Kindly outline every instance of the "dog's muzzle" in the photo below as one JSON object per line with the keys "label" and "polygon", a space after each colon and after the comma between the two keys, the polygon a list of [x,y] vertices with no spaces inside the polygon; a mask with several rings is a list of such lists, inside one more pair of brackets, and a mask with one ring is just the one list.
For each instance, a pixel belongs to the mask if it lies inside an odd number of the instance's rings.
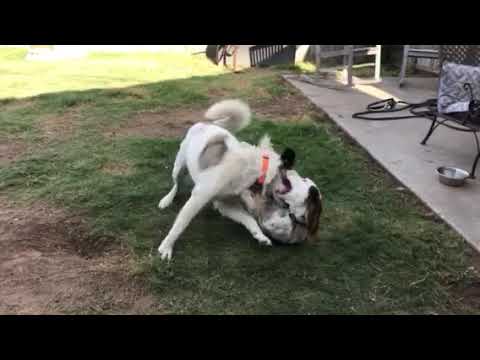
{"label": "dog's muzzle", "polygon": [[306,222],[305,218],[303,216],[303,219],[297,219],[293,213],[289,213],[289,215],[292,221],[297,224],[305,226],[307,225]]}

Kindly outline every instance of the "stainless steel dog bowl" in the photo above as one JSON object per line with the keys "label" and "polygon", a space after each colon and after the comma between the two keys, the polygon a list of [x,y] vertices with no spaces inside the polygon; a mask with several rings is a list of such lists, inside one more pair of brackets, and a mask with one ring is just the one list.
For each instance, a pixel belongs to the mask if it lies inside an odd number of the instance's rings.
{"label": "stainless steel dog bowl", "polygon": [[465,170],[453,167],[447,167],[443,166],[438,168],[437,172],[439,176],[439,181],[443,184],[450,186],[454,186],[457,187],[465,185],[466,180],[469,176],[469,173]]}

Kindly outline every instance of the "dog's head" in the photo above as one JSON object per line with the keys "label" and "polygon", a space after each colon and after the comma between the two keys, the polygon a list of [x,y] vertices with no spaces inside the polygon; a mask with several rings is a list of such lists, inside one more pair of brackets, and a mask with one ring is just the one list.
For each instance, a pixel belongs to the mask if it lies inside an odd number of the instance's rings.
{"label": "dog's head", "polygon": [[272,191],[274,198],[288,207],[292,220],[305,226],[310,236],[315,235],[319,227],[319,220],[322,210],[322,196],[316,185],[311,179],[302,177],[293,169],[295,158],[295,152],[291,149],[286,149],[281,156],[282,163],[279,169],[278,176],[274,179]]}

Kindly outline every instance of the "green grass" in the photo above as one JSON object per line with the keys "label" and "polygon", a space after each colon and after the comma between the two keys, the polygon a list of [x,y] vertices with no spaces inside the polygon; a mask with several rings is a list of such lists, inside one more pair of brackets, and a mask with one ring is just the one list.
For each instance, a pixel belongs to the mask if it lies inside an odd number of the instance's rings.
{"label": "green grass", "polygon": [[21,98],[46,93],[65,91],[75,91],[100,88],[109,88],[124,87],[141,84],[154,83],[166,80],[188,78],[200,73],[204,76],[221,74],[225,72],[222,68],[214,67],[204,61],[201,56],[190,57],[180,54],[160,54],[149,53],[119,54],[112,53],[102,54],[91,54],[86,59],[66,60],[60,60],[51,62],[39,61],[24,61],[19,56],[25,54],[25,49],[0,48],[0,72],[2,76],[2,85],[0,89],[0,98]]}
{"label": "green grass", "polygon": [[[123,124],[139,111],[152,110],[202,108],[217,99],[219,90],[223,97],[240,97],[250,101],[265,102],[280,101],[293,90],[279,80],[277,70],[252,71],[234,75],[217,68],[202,59],[176,55],[131,54],[127,55],[98,54],[69,66],[67,62],[56,68],[50,63],[26,63],[10,49],[0,51],[0,69],[10,68],[10,77],[0,91],[5,99],[0,105],[0,136],[25,139],[36,146],[19,160],[0,169],[0,192],[27,202],[43,199],[56,205],[84,212],[92,226],[92,232],[109,235],[126,244],[138,255],[138,270],[150,279],[153,290],[168,312],[182,314],[375,314],[470,313],[476,311],[463,305],[451,294],[450,287],[472,282],[472,275],[467,271],[469,250],[458,235],[444,225],[424,216],[424,210],[412,195],[396,190],[397,185],[359,149],[344,138],[329,121],[313,121],[300,125],[255,120],[252,125],[238,135],[242,140],[257,142],[264,133],[269,133],[277,150],[293,145],[298,153],[298,171],[312,178],[319,186],[325,198],[324,213],[321,222],[321,240],[313,245],[260,247],[242,227],[223,218],[210,208],[204,209],[178,241],[172,263],[167,264],[149,256],[169,229],[178,211],[188,197],[191,184],[186,178],[172,207],[162,212],[156,207],[159,200],[171,187],[170,174],[179,139],[158,138],[150,139],[132,136],[108,138],[101,134],[105,127]],[[76,130],[72,138],[44,143],[38,126],[44,115],[64,114],[72,109],[80,109]],[[131,170],[121,176],[100,171],[107,164],[127,164]],[[21,89],[15,84],[31,76],[29,89]],[[158,71],[146,76],[150,61]],[[34,75],[48,68],[44,75]]]}

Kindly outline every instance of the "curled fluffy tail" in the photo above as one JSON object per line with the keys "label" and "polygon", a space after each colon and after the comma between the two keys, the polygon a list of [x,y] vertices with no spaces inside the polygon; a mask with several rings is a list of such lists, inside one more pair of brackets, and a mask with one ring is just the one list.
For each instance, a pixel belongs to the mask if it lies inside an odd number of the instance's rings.
{"label": "curled fluffy tail", "polygon": [[205,118],[209,120],[213,120],[213,123],[232,132],[238,131],[248,126],[251,121],[251,112],[249,106],[245,103],[239,100],[224,100],[212,105],[205,114]]}

